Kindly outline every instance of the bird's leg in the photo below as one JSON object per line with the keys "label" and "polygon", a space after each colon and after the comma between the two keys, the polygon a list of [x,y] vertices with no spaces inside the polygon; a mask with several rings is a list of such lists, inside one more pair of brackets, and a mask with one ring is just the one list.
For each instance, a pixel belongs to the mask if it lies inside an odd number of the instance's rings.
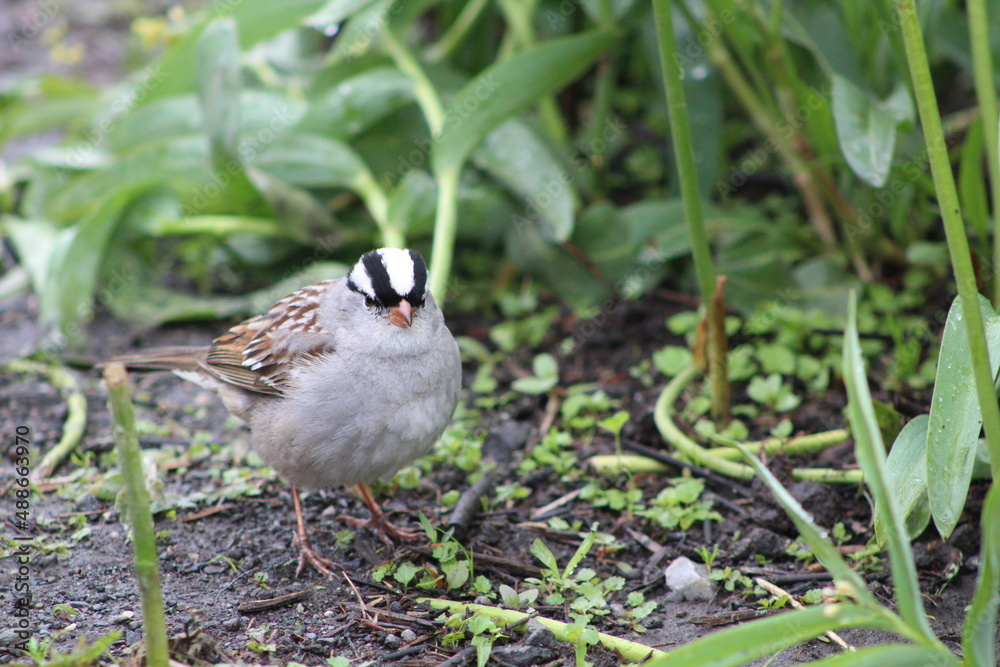
{"label": "bird's leg", "polygon": [[307,534],[299,491],[297,485],[292,485],[291,490],[297,525],[293,541],[299,552],[298,564],[296,569],[295,578],[297,578],[307,563],[311,565],[323,575],[329,577],[333,575],[332,569],[336,564],[320,555],[313,548]]}
{"label": "bird's leg", "polygon": [[382,509],[372,495],[368,485],[362,482],[354,486],[371,513],[371,519],[360,519],[344,516],[339,518],[355,528],[368,527],[372,528],[390,548],[394,546],[390,540],[390,536],[402,541],[412,541],[419,538],[419,534],[403,530],[390,523]]}

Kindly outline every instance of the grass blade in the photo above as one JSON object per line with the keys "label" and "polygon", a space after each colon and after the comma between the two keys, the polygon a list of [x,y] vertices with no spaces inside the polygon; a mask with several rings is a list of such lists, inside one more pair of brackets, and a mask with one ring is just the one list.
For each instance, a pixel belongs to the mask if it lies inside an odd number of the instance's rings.
{"label": "grass blade", "polygon": [[844,335],[843,374],[848,396],[847,412],[855,439],[855,450],[863,471],[865,481],[872,493],[881,514],[890,556],[897,602],[901,617],[920,638],[920,643],[933,647],[941,646],[930,627],[924,609],[906,527],[895,497],[890,492],[885,466],[886,454],[875,414],[866,376],[857,327],[857,294],[852,292],[849,303],[847,327]]}
{"label": "grass blade", "polygon": [[1000,600],[1000,490],[994,483],[987,495],[982,511],[982,555],[979,576],[973,600],[967,615],[963,632],[962,642],[967,664],[984,667],[996,664],[995,647],[996,622]]}
{"label": "grass blade", "polygon": [[891,630],[895,629],[888,613],[881,609],[866,609],[853,604],[828,604],[783,613],[710,634],[672,651],[665,656],[645,662],[646,667],[734,667],[745,664],[759,657],[774,653],[819,636],[828,631],[861,626]]}

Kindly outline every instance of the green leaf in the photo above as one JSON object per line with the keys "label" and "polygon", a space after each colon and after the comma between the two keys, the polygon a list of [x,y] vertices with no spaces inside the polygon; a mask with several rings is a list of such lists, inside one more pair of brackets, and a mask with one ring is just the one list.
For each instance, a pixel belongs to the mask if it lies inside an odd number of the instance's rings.
{"label": "green leaf", "polygon": [[959,171],[959,191],[961,208],[964,215],[968,220],[980,240],[990,238],[989,223],[989,210],[986,180],[983,176],[983,165],[984,145],[982,117],[978,116],[969,127],[967,134],[962,143]]}
{"label": "green leaf", "polygon": [[603,52],[613,44],[615,37],[613,32],[596,30],[571,37],[552,40],[512,58],[489,67],[459,91],[446,113],[441,133],[434,148],[432,157],[435,172],[456,171],[486,136],[505,121],[544,97],[557,91],[581,74]]}
{"label": "green leaf", "polygon": [[558,574],[559,570],[558,563],[554,555],[551,551],[541,540],[536,538],[530,547],[530,552],[539,560],[540,560],[547,570],[554,574]]}
{"label": "green leaf", "polygon": [[997,623],[998,603],[1000,603],[1000,487],[994,482],[987,494],[983,507],[981,522],[982,555],[976,589],[964,625],[962,643],[966,658],[966,665],[996,665],[995,638]]}
{"label": "green leaf", "polygon": [[298,129],[305,132],[323,135],[333,139],[345,140],[360,134],[407,104],[413,102],[414,88],[413,79],[393,67],[381,67],[368,70],[345,79],[310,101],[309,110]]}
{"label": "green leaf", "polygon": [[[875,187],[884,187],[892,163],[900,105],[898,100],[890,97],[892,108],[887,108],[889,101],[885,104],[876,103],[862,90],[845,78],[835,74],[832,78],[832,109],[842,153],[855,174]],[[908,95],[904,88],[903,94]]]}
{"label": "green leaf", "polygon": [[371,176],[363,160],[352,148],[343,142],[316,135],[294,133],[276,139],[261,152],[254,165],[285,182],[302,188],[353,187],[360,179]]}
{"label": "green leaf", "polygon": [[[927,415],[920,415],[908,422],[897,436],[891,449],[886,464],[886,474],[903,516],[907,519],[919,511],[921,503],[925,501],[927,492],[926,447],[929,420]],[[884,517],[880,507],[876,505],[874,520],[876,536],[881,546],[886,542]],[[908,523],[908,534],[914,539],[926,526],[925,522],[922,526],[918,520],[913,526]],[[929,518],[929,514],[924,513],[922,518]]]}
{"label": "green leaf", "polygon": [[690,365],[692,358],[692,353],[688,348],[679,346],[667,346],[653,353],[652,357],[652,361],[655,367],[666,376],[671,377],[675,376],[682,370]]}
{"label": "green leaf", "polygon": [[[300,24],[304,19],[324,5],[327,0],[286,0],[278,4],[270,0],[218,0],[202,13],[205,26],[217,17],[224,16],[235,22],[242,50],[285,31]],[[200,39],[205,27],[197,26],[170,45],[160,62],[160,69],[163,73],[162,80],[150,87],[144,103],[182,93],[192,92],[195,88],[195,74],[197,70],[197,52]]]}
{"label": "green leaf", "polygon": [[713,633],[672,650],[667,654],[644,663],[645,667],[736,667],[752,661],[756,658],[774,653],[819,636],[827,631],[853,627],[893,629],[885,617],[889,615],[877,609],[868,610],[852,604],[837,604],[816,606],[800,610],[789,611]]}
{"label": "green leaf", "polygon": [[487,136],[480,147],[471,156],[476,165],[490,173],[519,198],[524,217],[543,224],[546,236],[557,242],[562,242],[568,239],[573,230],[574,214],[577,199],[570,171],[562,166],[547,143],[543,141],[529,125],[518,119],[510,119]]}
{"label": "green leaf", "polygon": [[855,452],[864,474],[864,479],[882,513],[890,556],[897,603],[902,617],[912,631],[931,644],[939,643],[928,623],[921,596],[920,587],[904,521],[886,474],[886,453],[876,418],[868,385],[857,327],[857,292],[852,292],[849,304],[847,324],[844,337],[842,371],[848,395],[847,412],[855,442]]}
{"label": "green leaf", "polygon": [[224,169],[227,163],[236,158],[241,126],[240,105],[241,82],[240,77],[240,50],[236,24],[232,19],[220,18],[208,24],[199,38],[197,48],[197,75],[198,93],[209,138],[212,160],[217,169]]}
{"label": "green leaf", "polygon": [[827,531],[819,529],[812,517],[761,462],[740,444],[727,438],[716,436],[717,441],[740,449],[749,463],[791,519],[813,553],[834,578],[850,586],[852,595],[864,605],[877,605],[875,598],[867,589],[865,582],[847,563],[827,536]]}
{"label": "green leaf", "polygon": [[[956,298],[948,314],[942,340],[929,419],[926,462],[930,506],[936,527],[945,539],[951,534],[965,505],[972,473],[982,420],[974,383],[970,381],[972,374],[971,357],[960,300]],[[980,304],[992,366],[991,374],[994,378],[1000,365],[1000,319],[985,298],[980,297]]]}

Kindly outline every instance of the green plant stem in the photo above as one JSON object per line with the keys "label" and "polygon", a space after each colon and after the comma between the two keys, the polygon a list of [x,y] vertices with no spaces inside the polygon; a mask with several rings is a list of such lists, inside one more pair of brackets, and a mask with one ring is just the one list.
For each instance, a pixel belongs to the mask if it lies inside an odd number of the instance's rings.
{"label": "green plant stem", "polygon": [[389,200],[384,190],[371,173],[366,170],[353,183],[354,188],[364,202],[366,207],[377,225],[382,235],[383,244],[390,247],[405,248],[406,244],[405,230],[397,227],[389,227],[388,219]]}
{"label": "green plant stem", "polygon": [[[710,450],[702,447],[682,432],[673,421],[674,405],[684,388],[703,372],[692,364],[680,372],[668,383],[658,398],[654,408],[654,421],[662,437],[688,459],[695,463],[736,479],[751,480],[754,474],[752,467],[738,463],[716,455]],[[797,468],[792,471],[793,479],[800,481],[817,481],[835,483],[861,483],[863,478],[860,470],[819,469]],[[823,439],[823,433],[812,437]]]}
{"label": "green plant stem", "polygon": [[430,130],[432,137],[437,138],[443,129],[445,115],[444,108],[436,91],[416,57],[402,43],[388,28],[382,31],[382,40],[397,67],[414,81],[414,94]]}
{"label": "green plant stem", "polygon": [[50,451],[45,454],[40,462],[31,472],[30,480],[35,483],[50,476],[62,460],[77,447],[86,428],[87,418],[87,401],[76,379],[61,365],[49,365],[21,360],[13,360],[4,367],[8,372],[42,374],[64,397],[67,404],[67,415],[60,440]]}
{"label": "green plant stem", "polygon": [[667,102],[674,154],[677,165],[680,188],[696,271],[703,302],[707,304],[715,288],[715,271],[701,207],[701,199],[698,186],[693,146],[679,64],[676,58],[676,47],[670,0],[653,0],[653,7],[662,73]]}
{"label": "green plant stem", "polygon": [[[452,613],[465,612],[483,616],[511,626],[519,621],[528,620],[529,615],[522,612],[483,605],[458,602],[449,600],[429,598],[419,598],[418,602],[425,603],[436,609],[441,609]],[[642,662],[651,657],[667,656],[665,652],[640,644],[602,633],[598,633],[600,644],[617,653],[627,662]],[[569,624],[542,617],[534,618],[553,632],[557,641],[573,641],[567,630]]]}
{"label": "green plant stem", "polygon": [[[438,198],[432,245],[432,257],[429,282],[432,294],[443,306],[452,263],[457,223],[457,207],[458,187],[461,170],[460,166],[434,172],[438,185]],[[434,140],[439,137],[444,125],[445,112],[436,91],[417,60],[388,29],[383,32],[386,46],[398,67],[414,80],[415,94]]]}
{"label": "green plant stem", "polygon": [[482,12],[489,4],[488,0],[469,0],[464,6],[455,20],[438,41],[425,52],[425,57],[429,63],[437,63],[451,56],[464,39]]}
{"label": "green plant stem", "polygon": [[[836,429],[830,431],[807,435],[789,439],[771,438],[756,443],[743,443],[744,447],[752,453],[759,456],[762,451],[768,455],[779,452],[791,455],[820,451],[833,445],[845,442],[850,436],[850,432],[846,429]],[[728,447],[717,447],[706,450],[711,454],[719,458],[730,460],[743,460],[743,454],[738,450]]]}
{"label": "green plant stem", "polygon": [[[968,243],[946,145],[914,0],[896,0],[895,5],[899,19],[929,160],[945,231],[948,248],[964,315],[972,360],[973,372],[994,479],[1000,479],[1000,410],[995,393],[982,317],[978,301],[978,291]],[[997,121],[983,118],[985,123]]]}
{"label": "green plant stem", "polygon": [[146,652],[146,666],[167,667],[170,663],[158,558],[152,516],[135,426],[127,373],[122,365],[114,362],[103,371],[109,394],[109,406],[114,422],[114,436],[125,486],[128,519],[131,523],[136,571],[143,603],[143,621]]}
{"label": "green plant stem", "polygon": [[[983,125],[983,133],[986,151],[991,194],[993,227],[993,269],[1000,267],[1000,231],[997,227],[997,210],[1000,205],[1000,147],[998,147],[998,108],[996,88],[994,84],[994,70],[989,37],[989,17],[985,0],[969,0],[967,4],[975,89]],[[995,308],[1000,307],[1000,277],[994,269],[992,302]]]}
{"label": "green plant stem", "polygon": [[432,246],[432,259],[429,282],[431,291],[435,298],[443,306],[445,302],[453,255],[457,226],[457,204],[458,190],[461,168],[447,169],[437,174],[438,186],[438,198]]}

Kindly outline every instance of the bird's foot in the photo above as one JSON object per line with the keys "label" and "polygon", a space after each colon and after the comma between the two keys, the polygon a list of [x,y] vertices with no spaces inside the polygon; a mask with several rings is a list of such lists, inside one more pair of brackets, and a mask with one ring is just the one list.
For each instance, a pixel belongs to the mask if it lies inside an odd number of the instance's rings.
{"label": "bird's foot", "polygon": [[337,518],[355,529],[369,528],[373,530],[390,549],[396,547],[391,538],[405,542],[418,540],[421,534],[401,529],[390,522],[382,512],[377,514],[373,512],[371,518],[363,519],[341,515]]}
{"label": "bird's foot", "polygon": [[295,574],[295,578],[297,579],[307,564],[311,566],[324,576],[329,578],[333,576],[333,568],[338,565],[330,560],[322,556],[313,548],[309,539],[305,534],[295,530],[293,541],[299,552],[298,563]]}

